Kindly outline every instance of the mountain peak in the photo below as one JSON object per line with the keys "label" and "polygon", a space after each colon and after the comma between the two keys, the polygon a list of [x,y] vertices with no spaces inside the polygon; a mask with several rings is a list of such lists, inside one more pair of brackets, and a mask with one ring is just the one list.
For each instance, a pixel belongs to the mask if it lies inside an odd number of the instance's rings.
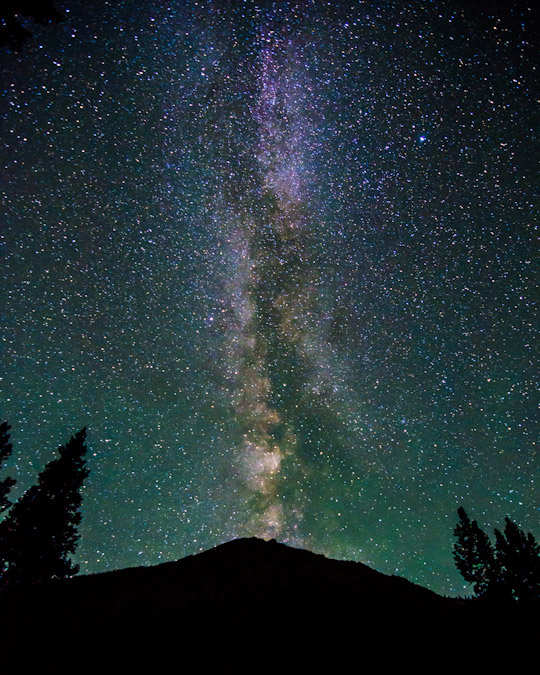
{"label": "mountain peak", "polygon": [[[466,630],[475,631],[489,619],[488,613],[469,601],[445,598],[401,578],[384,575],[361,563],[335,560],[273,540],[246,538],[233,540],[184,559],[151,567],[140,567],[84,576],[7,593],[1,598],[6,621],[3,658],[16,657],[18,663],[27,643],[42,645],[34,651],[41,672],[93,672],[102,665],[98,652],[84,655],[87,660],[81,663],[80,636],[93,636],[93,644],[115,656],[118,672],[147,672],[166,656],[177,657],[177,644],[206,660],[211,652],[221,665],[232,648],[254,664],[280,640],[314,649],[313,653],[302,653],[302,664],[307,659],[317,668],[317,639],[337,653],[346,645],[363,644],[363,663],[384,653],[374,651],[376,644],[405,645],[418,640],[434,639],[449,632],[455,636]],[[42,653],[48,653],[58,670],[43,670]],[[502,616],[501,612],[491,620],[494,627]]]}

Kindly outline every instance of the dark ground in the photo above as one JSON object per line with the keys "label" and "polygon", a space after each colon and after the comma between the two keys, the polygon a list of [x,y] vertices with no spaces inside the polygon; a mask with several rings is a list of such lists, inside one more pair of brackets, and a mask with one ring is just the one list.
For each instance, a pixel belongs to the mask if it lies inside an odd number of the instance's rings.
{"label": "dark ground", "polygon": [[67,673],[189,672],[225,666],[241,670],[270,670],[287,664],[287,670],[314,668],[339,672],[350,670],[343,659],[354,660],[354,671],[384,663],[387,667],[452,662],[473,665],[501,659],[501,646],[523,656],[537,641],[538,617],[513,607],[487,607],[476,601],[445,598],[401,578],[383,575],[360,563],[338,561],[276,543],[253,539],[236,540],[195,556],[149,568],[142,567],[80,577],[3,595],[3,663],[32,667],[34,672]]}

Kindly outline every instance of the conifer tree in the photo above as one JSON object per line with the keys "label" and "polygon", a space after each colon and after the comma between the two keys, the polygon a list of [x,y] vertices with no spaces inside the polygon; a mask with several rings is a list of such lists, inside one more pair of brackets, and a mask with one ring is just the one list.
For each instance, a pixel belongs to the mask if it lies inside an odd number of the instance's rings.
{"label": "conifer tree", "polygon": [[[3,422],[0,426],[0,467],[5,460],[11,455],[12,449],[12,445],[10,442],[10,436],[9,431],[10,427],[7,422]],[[0,513],[6,510],[11,504],[8,495],[11,489],[15,484],[15,480],[9,477],[8,477],[0,481]]]}
{"label": "conifer tree", "polygon": [[457,541],[454,546],[453,556],[457,567],[465,580],[473,585],[474,590],[477,595],[482,595],[492,588],[498,577],[497,561],[493,547],[488,537],[475,521],[471,521],[462,507],[458,511],[460,521],[454,531]]}
{"label": "conifer tree", "polygon": [[500,569],[500,582],[516,601],[523,603],[540,601],[540,546],[535,540],[531,533],[526,533],[507,517],[504,534],[495,528],[496,545],[495,550]]}
{"label": "conifer tree", "polygon": [[70,554],[74,553],[79,538],[77,527],[81,519],[79,511],[82,500],[80,492],[83,482],[89,473],[84,458],[86,447],[85,443],[86,429],[82,429],[64,446],[58,447],[59,457],[49,462],[39,477],[37,484],[33,486],[14,504],[7,517],[2,523],[0,538],[4,547],[3,557],[2,585],[29,584],[74,576],[78,571],[78,566],[71,563]]}

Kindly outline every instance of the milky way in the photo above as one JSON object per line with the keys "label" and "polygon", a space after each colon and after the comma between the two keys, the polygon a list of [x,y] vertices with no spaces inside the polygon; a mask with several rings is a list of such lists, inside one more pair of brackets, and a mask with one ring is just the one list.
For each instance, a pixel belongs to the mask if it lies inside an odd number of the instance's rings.
{"label": "milky way", "polygon": [[520,6],[483,10],[447,3],[203,2],[107,3],[64,3],[62,24],[38,27],[20,54],[0,54],[5,94],[1,104],[2,246],[0,415],[11,423],[15,455],[5,471],[17,477],[19,495],[75,429],[88,425],[90,450],[78,560],[84,572],[176,559],[238,536],[272,537],[335,557],[360,560],[385,572],[401,574],[442,593],[464,592],[451,557],[452,533],[460,504],[489,531],[509,517],[538,534],[538,340],[535,290],[538,272],[538,58],[532,11]]}

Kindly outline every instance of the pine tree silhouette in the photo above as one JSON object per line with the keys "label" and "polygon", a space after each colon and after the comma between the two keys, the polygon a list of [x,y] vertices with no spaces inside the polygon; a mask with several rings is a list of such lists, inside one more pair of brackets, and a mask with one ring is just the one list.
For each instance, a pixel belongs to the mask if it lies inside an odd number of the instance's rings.
{"label": "pine tree silhouette", "polygon": [[[9,440],[10,436],[9,431],[10,427],[7,422],[3,422],[0,426],[0,467],[5,460],[11,455],[12,449],[12,445]],[[6,510],[11,504],[8,495],[11,489],[17,483],[13,478],[8,477],[1,481],[0,482],[0,513]]]}
{"label": "pine tree silhouette", "polygon": [[453,556],[457,567],[466,581],[473,584],[476,595],[486,597],[496,602],[516,601],[523,605],[540,605],[540,546],[531,533],[526,533],[507,517],[504,534],[495,528],[496,543],[494,548],[487,536],[479,527],[475,520],[471,522],[463,508],[458,508],[460,521],[454,531],[457,541],[454,546]]}
{"label": "pine tree silhouette", "polygon": [[82,501],[80,489],[89,472],[84,458],[86,429],[82,429],[64,446],[59,447],[59,458],[49,462],[39,477],[37,485],[32,486],[14,505],[0,527],[0,540],[4,549],[2,557],[4,561],[1,582],[4,587],[19,584],[33,584],[57,578],[71,577],[78,572],[78,566],[72,563],[69,556],[74,552],[79,538],[77,527],[81,519],[79,509]]}
{"label": "pine tree silhouette", "polygon": [[465,580],[473,585],[474,590],[477,595],[483,595],[492,588],[498,577],[497,561],[494,549],[488,537],[475,521],[471,521],[462,507],[458,511],[460,521],[454,531],[457,541],[454,546],[453,556],[457,567]]}
{"label": "pine tree silhouette", "polygon": [[516,601],[521,603],[540,602],[540,546],[535,540],[531,533],[526,533],[507,517],[504,534],[495,528],[496,544],[495,548],[500,570],[500,582]]}
{"label": "pine tree silhouette", "polygon": [[19,51],[31,34],[29,30],[25,27],[23,17],[29,18],[37,23],[44,24],[48,23],[52,21],[57,22],[61,20],[62,16],[54,6],[54,0],[3,0],[0,4],[0,46],[6,45],[15,51]]}

